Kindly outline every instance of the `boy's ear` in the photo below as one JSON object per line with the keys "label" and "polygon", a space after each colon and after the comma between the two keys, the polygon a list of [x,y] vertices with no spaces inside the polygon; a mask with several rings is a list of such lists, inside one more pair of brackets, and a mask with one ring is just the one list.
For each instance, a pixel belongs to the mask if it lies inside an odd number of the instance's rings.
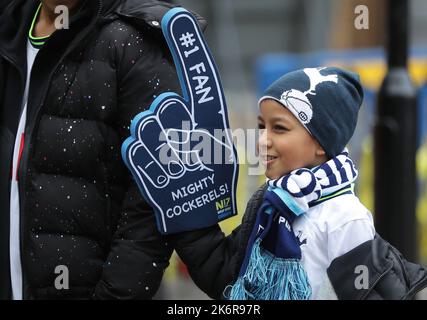
{"label": "boy's ear", "polygon": [[319,156],[322,157],[326,155],[326,153],[320,145],[318,143],[315,154],[317,155],[315,156]]}

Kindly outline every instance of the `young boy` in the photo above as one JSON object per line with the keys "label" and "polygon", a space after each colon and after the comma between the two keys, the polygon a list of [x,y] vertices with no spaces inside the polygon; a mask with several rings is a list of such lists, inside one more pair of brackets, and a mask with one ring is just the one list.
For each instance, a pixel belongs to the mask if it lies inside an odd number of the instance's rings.
{"label": "young boy", "polygon": [[327,272],[328,268],[334,260],[362,244],[374,239],[375,231],[371,214],[360,202],[352,188],[358,174],[345,148],[355,130],[358,112],[363,99],[363,91],[357,75],[341,69],[328,67],[299,70],[285,75],[270,86],[259,102],[259,127],[262,131],[258,147],[261,158],[266,167],[267,184],[255,193],[249,202],[241,225],[226,238],[218,226],[176,235],[175,249],[186,264],[193,279],[200,288],[213,298],[242,299],[325,299],[326,285],[330,284]]}
{"label": "young boy", "polygon": [[363,99],[363,92],[357,75],[339,68],[318,68],[300,70],[287,74],[272,84],[259,101],[260,113],[258,120],[262,132],[258,145],[261,158],[266,167],[267,183],[256,192],[249,201],[241,224],[226,238],[218,225],[200,230],[178,234],[173,237],[175,249],[186,264],[195,283],[212,298],[227,299],[267,299],[271,300],[302,299],[412,299],[415,294],[427,286],[427,270],[420,265],[406,261],[399,251],[375,233],[371,214],[353,193],[353,184],[357,178],[357,172],[345,148],[353,133],[356,126],[358,112]]}
{"label": "young boy", "polygon": [[[375,232],[371,213],[362,205],[352,191],[352,185],[357,177],[357,172],[344,149],[354,132],[356,125],[358,112],[363,99],[363,91],[357,75],[337,68],[302,69],[286,75],[271,85],[259,101],[260,113],[258,120],[262,133],[259,142],[260,157],[265,165],[268,189],[267,193],[277,196],[278,205],[275,198],[266,202],[273,202],[273,209],[284,212],[279,214],[276,224],[265,233],[262,247],[271,252],[278,251],[287,259],[302,260],[290,269],[299,266],[302,272],[307,278],[305,286],[295,288],[298,292],[292,292],[293,286],[282,278],[293,278],[291,273],[271,275],[275,278],[281,278],[282,284],[280,290],[285,291],[287,285],[290,292],[279,292],[279,296],[269,296],[257,298],[316,298],[320,287],[325,279],[326,270],[333,260],[361,244],[374,238]],[[237,293],[233,287],[231,299]],[[255,274],[259,272],[260,267],[259,262]],[[266,221],[260,223],[265,229]],[[271,262],[268,268],[275,268]],[[271,217],[263,217],[268,222]],[[250,277],[250,269],[245,274]],[[288,279],[294,284],[299,282]]]}

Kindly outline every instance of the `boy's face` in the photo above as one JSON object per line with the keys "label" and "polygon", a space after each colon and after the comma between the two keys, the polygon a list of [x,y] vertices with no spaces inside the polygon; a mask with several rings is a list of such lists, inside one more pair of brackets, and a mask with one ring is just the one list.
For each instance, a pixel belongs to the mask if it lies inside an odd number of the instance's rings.
{"label": "boy's face", "polygon": [[326,154],[318,143],[303,126],[293,115],[289,110],[274,100],[269,99],[261,101],[260,108],[260,114],[258,118],[259,128],[261,131],[257,148],[261,159],[266,168],[266,176],[271,179],[276,179],[298,168],[311,168],[327,161]]}

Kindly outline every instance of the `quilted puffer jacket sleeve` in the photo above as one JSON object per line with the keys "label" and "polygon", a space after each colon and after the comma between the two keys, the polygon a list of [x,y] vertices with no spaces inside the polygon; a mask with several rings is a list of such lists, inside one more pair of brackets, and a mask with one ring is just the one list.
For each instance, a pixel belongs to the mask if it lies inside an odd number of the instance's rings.
{"label": "quilted puffer jacket sleeve", "polygon": [[[96,287],[94,297],[98,299],[151,299],[158,289],[165,269],[168,265],[173,249],[166,241],[157,230],[155,217],[151,208],[144,200],[136,184],[129,174],[129,186],[122,207],[117,230],[113,238],[110,252],[105,262],[101,279]],[[144,36],[131,26],[124,24],[117,29],[126,30],[126,37],[113,42],[116,46],[117,75],[119,81],[118,100],[117,129],[122,142],[130,135],[129,127],[131,121],[139,112],[147,110],[154,98],[164,92],[169,91],[181,92],[175,69],[166,48]],[[119,38],[121,32],[117,32]]]}
{"label": "quilted puffer jacket sleeve", "polygon": [[421,265],[407,261],[400,252],[377,234],[375,238],[362,244],[345,254],[335,259],[331,264],[327,271],[329,280],[338,299],[343,300],[409,300],[414,298],[417,293],[427,287],[427,271],[425,267]]}
{"label": "quilted puffer jacket sleeve", "polygon": [[236,228],[229,236],[225,236],[218,225],[200,230],[187,232],[174,235],[172,241],[177,252],[180,257],[186,265],[193,280],[197,286],[209,296],[214,299],[224,299],[224,291],[226,287],[234,282],[245,254],[246,246],[256,218],[256,213],[262,201],[263,195],[265,191],[265,187],[261,187],[251,198],[247,206],[241,225]]}

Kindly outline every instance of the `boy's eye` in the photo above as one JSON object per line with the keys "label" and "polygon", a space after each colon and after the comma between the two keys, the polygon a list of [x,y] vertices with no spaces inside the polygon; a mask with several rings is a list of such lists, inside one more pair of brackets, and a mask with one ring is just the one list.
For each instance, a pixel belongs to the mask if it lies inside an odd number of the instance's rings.
{"label": "boy's eye", "polygon": [[265,125],[261,123],[258,123],[258,129],[263,130],[261,129],[265,129]]}
{"label": "boy's eye", "polygon": [[280,125],[275,125],[274,128],[274,130],[281,131],[287,131],[289,130],[285,127]]}

